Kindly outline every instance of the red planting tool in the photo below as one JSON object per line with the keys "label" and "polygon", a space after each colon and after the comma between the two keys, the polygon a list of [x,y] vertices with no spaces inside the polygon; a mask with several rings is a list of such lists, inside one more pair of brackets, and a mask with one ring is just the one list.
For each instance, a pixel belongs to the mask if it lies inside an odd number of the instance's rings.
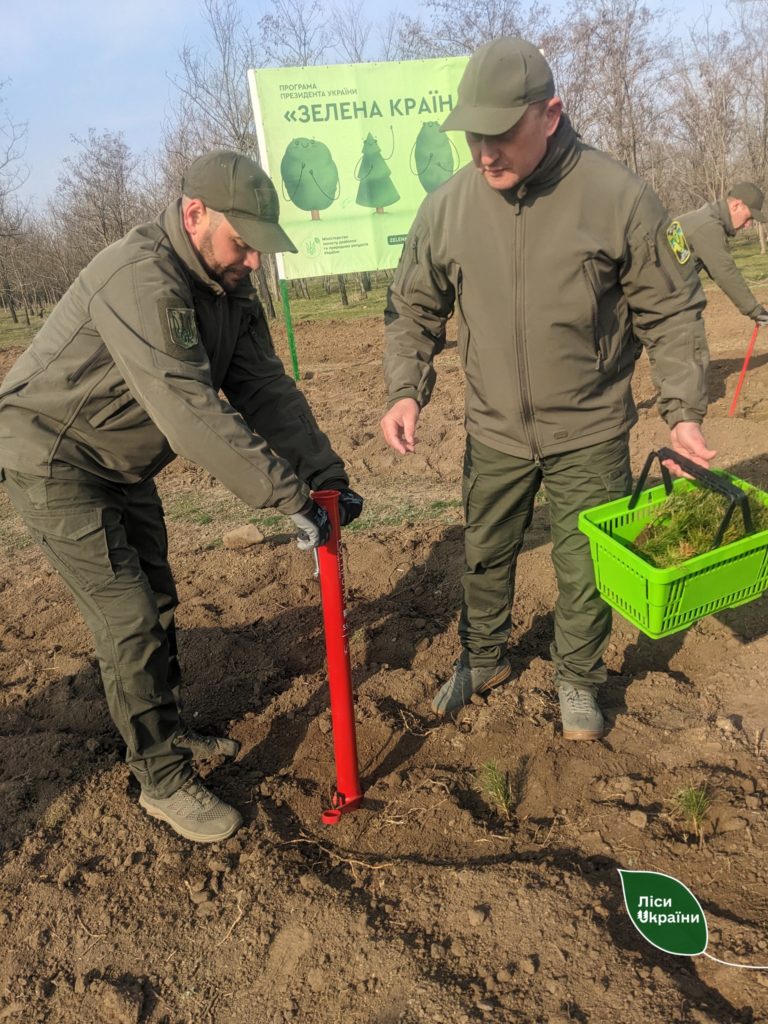
{"label": "red planting tool", "polygon": [[322,813],[322,822],[329,825],[338,823],[342,815],[358,808],[362,804],[363,796],[359,777],[345,603],[343,565],[341,551],[338,490],[312,492],[314,501],[327,511],[331,524],[331,536],[327,543],[316,549],[321,592],[328,670],[330,701],[337,783],[331,807]]}
{"label": "red planting tool", "polygon": [[755,343],[759,328],[759,323],[755,323],[748,347],[744,362],[738,379],[734,395],[729,411],[729,417],[733,416],[735,411],[738,399]]}

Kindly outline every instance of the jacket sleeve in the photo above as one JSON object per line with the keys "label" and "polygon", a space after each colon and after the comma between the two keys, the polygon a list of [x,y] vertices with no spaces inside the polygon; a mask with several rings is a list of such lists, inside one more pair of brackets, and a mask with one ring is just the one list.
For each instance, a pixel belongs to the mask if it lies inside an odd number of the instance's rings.
{"label": "jacket sleeve", "polygon": [[670,218],[660,201],[647,186],[643,187],[627,226],[626,254],[621,274],[621,284],[632,314],[634,332],[648,352],[654,382],[659,392],[658,404],[660,413],[670,428],[683,421],[701,422],[707,410],[707,376],[709,356],[702,316],[706,301],[697,275],[691,263],[680,265],[667,239],[666,231]]}
{"label": "jacket sleeve", "polygon": [[455,293],[444,269],[433,261],[430,233],[424,215],[420,211],[409,234],[388,295],[385,317],[385,344],[384,367],[389,406],[404,398],[414,398],[422,408],[429,402],[436,379],[432,358],[444,348],[446,322],[454,310]]}
{"label": "jacket sleeve", "polygon": [[728,247],[724,232],[718,223],[705,223],[695,230],[688,239],[697,259],[711,277],[743,315],[754,318],[762,307],[751,291],[735,263]]}
{"label": "jacket sleeve", "polygon": [[282,362],[275,353],[267,323],[259,304],[255,304],[250,312],[244,312],[241,331],[223,385],[225,394],[253,430],[266,440],[271,449],[288,462],[298,477],[315,490],[330,482],[348,484],[343,461],[331,447],[328,437],[320,429],[305,397],[285,371]]}
{"label": "jacket sleeve", "polygon": [[[122,374],[133,397],[162,432],[174,452],[201,465],[251,507],[273,506],[287,514],[298,511],[306,501],[307,493],[287,462],[274,454],[231,405],[221,400],[213,386],[208,358],[196,331],[192,296],[181,274],[176,275],[163,259],[150,256],[121,268],[93,294],[90,305],[91,320]],[[174,329],[181,321],[186,330]]]}

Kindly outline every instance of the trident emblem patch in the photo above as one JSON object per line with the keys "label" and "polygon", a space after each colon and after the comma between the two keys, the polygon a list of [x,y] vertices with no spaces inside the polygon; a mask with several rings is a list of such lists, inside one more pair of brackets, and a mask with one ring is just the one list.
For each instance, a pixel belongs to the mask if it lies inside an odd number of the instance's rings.
{"label": "trident emblem patch", "polygon": [[193,308],[167,308],[166,312],[171,338],[174,343],[185,349],[190,349],[198,343],[198,332]]}

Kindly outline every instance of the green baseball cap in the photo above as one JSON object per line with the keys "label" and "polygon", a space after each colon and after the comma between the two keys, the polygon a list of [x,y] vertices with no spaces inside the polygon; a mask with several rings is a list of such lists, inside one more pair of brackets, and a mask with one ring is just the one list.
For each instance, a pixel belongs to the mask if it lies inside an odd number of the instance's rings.
{"label": "green baseball cap", "polygon": [[512,128],[522,117],[530,104],[538,101],[551,99],[555,93],[552,71],[539,49],[533,44],[519,37],[503,37],[485,44],[473,52],[458,86],[458,103],[441,126],[441,131],[462,130],[484,135],[500,135]]}
{"label": "green baseball cap", "polygon": [[277,192],[271,180],[255,161],[244,154],[228,150],[217,150],[199,157],[190,164],[183,176],[182,193],[189,198],[199,198],[207,207],[224,215],[248,246],[263,253],[294,252],[298,250],[278,223],[279,203]]}
{"label": "green baseball cap", "polygon": [[752,219],[764,223],[768,221],[768,216],[762,209],[764,198],[763,192],[755,185],[749,182],[742,182],[734,185],[728,194],[729,198],[736,198],[743,202],[749,209]]}

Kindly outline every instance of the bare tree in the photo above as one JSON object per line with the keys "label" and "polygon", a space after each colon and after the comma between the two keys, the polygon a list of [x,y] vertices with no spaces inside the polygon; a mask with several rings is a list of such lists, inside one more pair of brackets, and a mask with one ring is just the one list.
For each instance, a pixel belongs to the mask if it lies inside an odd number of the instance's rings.
{"label": "bare tree", "polygon": [[451,56],[468,54],[481,45],[501,36],[523,36],[540,45],[549,34],[550,21],[548,8],[534,0],[527,5],[520,0],[427,0],[422,6],[426,13],[423,17],[402,17],[396,26],[391,26],[387,49],[392,56],[388,59],[417,59],[439,56]]}
{"label": "bare tree", "polygon": [[303,68],[322,63],[325,59],[334,37],[327,12],[319,0],[273,0],[270,13],[261,17],[258,23],[265,64]]}
{"label": "bare tree", "polygon": [[[28,125],[24,122],[17,121],[8,113],[0,97],[0,237],[17,237],[21,230],[25,207],[19,201],[16,194],[27,178],[28,170],[23,161]],[[6,83],[0,81],[0,92]]]}
{"label": "bare tree", "polygon": [[551,34],[550,44],[556,52],[548,54],[554,68],[559,91],[577,130],[590,141],[611,153],[637,173],[645,175],[649,162],[647,156],[668,105],[664,85],[672,60],[672,48],[662,31],[666,15],[662,8],[651,9],[640,0],[578,0],[569,11],[560,32]]}
{"label": "bare tree", "polygon": [[363,17],[364,0],[345,0],[332,8],[331,26],[329,30],[329,35],[335,49],[345,63],[360,63],[366,60],[366,50],[372,27],[371,22]]}
{"label": "bare tree", "polygon": [[87,138],[72,137],[79,149],[77,156],[65,158],[53,201],[48,207],[60,226],[61,244],[67,247],[75,273],[104,247],[119,239],[132,227],[146,219],[149,212],[138,179],[139,158],[133,154],[120,133],[90,129]]}
{"label": "bare tree", "polygon": [[727,31],[713,31],[707,18],[701,28],[692,29],[685,59],[675,84],[675,134],[679,144],[678,165],[679,194],[675,205],[684,208],[723,197],[732,177],[737,139],[737,118],[738,102],[737,79],[740,64],[738,47]]}

